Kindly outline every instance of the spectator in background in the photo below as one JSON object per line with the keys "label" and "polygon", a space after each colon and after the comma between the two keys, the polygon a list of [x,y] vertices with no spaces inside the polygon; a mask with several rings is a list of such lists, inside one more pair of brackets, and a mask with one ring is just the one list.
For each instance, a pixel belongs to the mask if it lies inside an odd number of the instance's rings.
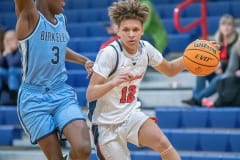
{"label": "spectator in background", "polygon": [[[196,77],[196,85],[193,89],[193,94],[192,98],[186,100],[182,100],[183,103],[190,105],[201,105],[202,101],[204,97],[208,97],[212,95],[216,92],[216,86],[219,79],[221,79],[222,75],[225,71],[227,67],[231,49],[235,46],[239,38],[239,34],[236,30],[235,26],[234,19],[231,15],[226,14],[221,17],[219,23],[219,28],[214,37],[214,39],[219,45],[220,43],[220,64],[218,69],[213,73],[206,76],[202,76]],[[207,86],[206,82],[209,82],[208,86]]]}
{"label": "spectator in background", "polygon": [[238,42],[238,45],[235,45],[233,49],[231,51],[231,55],[229,61],[228,67],[227,67],[226,71],[222,77],[223,78],[218,81],[217,90],[218,96],[216,100],[215,101],[211,99],[207,98],[204,98],[203,101],[202,105],[209,108],[213,107],[232,106],[240,106],[240,39]]}
{"label": "spectator in background", "polygon": [[228,66],[225,73],[223,77],[230,77],[235,76],[240,77],[240,38],[237,43],[231,51],[231,57],[230,57]]}
{"label": "spectator in background", "polygon": [[15,31],[13,30],[7,30],[4,36],[4,50],[3,54],[5,55],[8,68],[8,73],[7,71],[8,77],[7,75],[8,82],[8,86],[10,98],[10,101],[7,103],[11,105],[16,105],[17,103],[17,98],[18,90],[20,86],[21,80],[21,55],[18,49],[18,43]]}
{"label": "spectator in background", "polygon": [[140,2],[148,7],[150,12],[148,17],[146,21],[144,23],[144,35],[147,36],[148,36],[153,39],[154,43],[153,45],[159,50],[157,51],[163,52],[164,50],[167,46],[167,34],[159,16],[154,7],[151,1],[152,0],[140,0]]}
{"label": "spectator in background", "polygon": [[103,43],[100,47],[100,49],[102,49],[109,45],[111,43],[119,38],[117,34],[117,26],[113,23],[107,22],[109,23],[105,23],[104,26],[106,29],[107,33],[111,36],[112,36],[110,39]]}
{"label": "spectator in background", "polygon": [[4,29],[0,28],[0,104],[3,105],[7,102],[6,99],[7,99],[6,97],[8,93],[7,78],[8,67],[6,59],[6,57],[7,56],[3,55],[4,47],[4,42],[3,44],[4,38],[4,33],[5,33]]}

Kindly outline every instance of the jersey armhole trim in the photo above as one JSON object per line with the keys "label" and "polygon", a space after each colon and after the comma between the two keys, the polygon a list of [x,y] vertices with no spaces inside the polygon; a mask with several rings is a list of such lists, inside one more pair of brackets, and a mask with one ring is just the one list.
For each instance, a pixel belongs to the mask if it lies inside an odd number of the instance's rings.
{"label": "jersey armhole trim", "polygon": [[[146,46],[143,41],[140,41],[140,44],[141,48],[147,47]],[[148,51],[146,51],[147,56],[148,60],[148,66],[149,64],[149,60],[150,62]]]}
{"label": "jersey armhole trim", "polygon": [[63,14],[62,15],[64,20],[64,24],[66,31],[67,29],[67,17]]}
{"label": "jersey armhole trim", "polygon": [[120,48],[121,53],[123,50],[119,39],[116,40],[116,41]]}
{"label": "jersey armhole trim", "polygon": [[[117,50],[115,46],[113,45],[108,45],[112,47],[113,47],[116,53],[117,59],[116,58],[116,63],[114,68],[108,76],[109,77],[116,71],[118,66],[119,60],[119,55]],[[121,46],[120,45],[120,47],[121,47]]]}

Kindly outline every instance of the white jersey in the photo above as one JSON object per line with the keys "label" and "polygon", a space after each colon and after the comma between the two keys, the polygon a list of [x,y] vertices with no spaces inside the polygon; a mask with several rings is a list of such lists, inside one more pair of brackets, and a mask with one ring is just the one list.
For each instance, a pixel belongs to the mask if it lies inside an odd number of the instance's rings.
{"label": "white jersey", "polygon": [[[162,54],[149,43],[146,41],[140,41],[140,44],[137,53],[133,55],[128,54],[121,46],[119,39],[118,41],[115,41],[105,48],[99,51],[93,69],[96,73],[102,76],[108,80],[111,80],[113,77],[122,72],[128,72],[132,74],[135,78],[130,82],[123,83],[116,87],[111,90],[99,99],[94,103],[90,103],[89,117],[93,124],[118,124],[126,120],[131,112],[139,108],[141,104],[137,99],[139,91],[140,84],[147,69],[148,65],[153,66],[157,66],[161,63],[163,59]],[[110,75],[113,71],[114,69],[114,74]]]}

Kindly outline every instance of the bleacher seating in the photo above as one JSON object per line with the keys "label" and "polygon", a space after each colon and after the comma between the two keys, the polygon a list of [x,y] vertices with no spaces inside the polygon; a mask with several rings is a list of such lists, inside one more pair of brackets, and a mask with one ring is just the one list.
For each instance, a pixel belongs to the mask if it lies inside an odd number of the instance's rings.
{"label": "bleacher seating", "polygon": [[234,152],[240,152],[240,147],[237,146],[240,145],[240,130],[236,129],[240,127],[239,119],[240,113],[240,108],[217,108],[213,109],[201,108],[172,108],[161,108],[156,110],[156,116],[158,119],[158,124],[164,131],[169,138],[178,150],[188,150],[211,151]]}
{"label": "bleacher seating", "polygon": [[[67,26],[70,37],[88,37],[89,35],[88,30],[88,26],[83,24],[75,23],[71,23],[73,24],[70,24]],[[74,15],[73,17],[75,17]]]}
{"label": "bleacher seating", "polygon": [[228,143],[228,136],[229,136],[227,132],[225,131],[221,131],[223,132],[218,131],[218,132],[200,132],[199,141],[199,145],[201,150],[206,151],[229,151],[227,147]]}
{"label": "bleacher seating", "polygon": [[201,15],[201,4],[199,3],[194,3],[190,5],[190,6],[183,10],[182,15],[184,17],[200,17]]}
{"label": "bleacher seating", "polygon": [[208,18],[208,25],[207,23],[208,33],[212,35],[216,32],[217,28],[218,29],[220,17],[218,16],[212,16]]}
{"label": "bleacher seating", "polygon": [[108,0],[102,0],[100,1],[89,1],[89,8],[104,8],[108,6],[109,4]]}
{"label": "bleacher seating", "polygon": [[3,13],[10,12],[14,12],[15,11],[15,7],[14,9],[12,2],[6,1],[2,1],[0,7],[0,12]]}
{"label": "bleacher seating", "polygon": [[0,125],[0,134],[1,132],[0,141],[0,146],[9,146],[13,145],[14,133],[14,127],[9,125]]}
{"label": "bleacher seating", "polygon": [[[16,15],[13,13],[8,13],[9,12],[2,14],[1,12],[0,17],[0,24],[6,28],[15,28],[16,21],[17,19],[16,20]],[[1,6],[1,2],[0,4]]]}
{"label": "bleacher seating", "polygon": [[207,9],[208,16],[218,16],[224,13],[230,13],[230,3],[226,1],[224,2],[217,2],[219,3],[213,2],[208,2],[207,6],[208,10]]}
{"label": "bleacher seating", "polygon": [[78,100],[80,106],[87,106],[86,93],[87,88],[85,87],[80,87],[76,89],[77,96]]}
{"label": "bleacher seating", "polygon": [[[156,110],[156,116],[159,117],[158,124],[160,127],[165,128],[191,128],[195,126],[195,127],[200,128],[231,128],[240,127],[239,119],[240,113],[240,109],[236,108],[225,108],[219,109],[221,108],[211,109],[211,110],[207,108],[193,108],[189,109],[181,108],[173,108],[169,109],[164,107],[161,107]],[[167,117],[171,117],[170,119]]]}
{"label": "bleacher seating", "polygon": [[17,110],[16,106],[5,106],[7,107],[2,106],[0,107],[0,111],[1,119],[0,119],[1,124],[11,125],[15,125],[16,126],[20,125],[20,124],[17,114]]}
{"label": "bleacher seating", "polygon": [[88,4],[88,0],[83,0],[79,1],[76,0],[72,1],[68,1],[70,2],[66,3],[66,7],[65,5],[66,9],[75,9],[77,8],[82,9],[90,7],[89,6]]}
{"label": "bleacher seating", "polygon": [[240,4],[240,2],[235,0],[235,3],[234,1],[230,3],[230,7],[231,13],[234,17],[240,17],[239,2]]}
{"label": "bleacher seating", "polygon": [[192,41],[191,36],[190,34],[169,34],[168,37],[168,45],[166,51],[169,52],[183,52],[186,47],[189,43],[190,42]]}
{"label": "bleacher seating", "polygon": [[69,47],[81,53],[84,52],[92,52],[97,53],[102,42],[103,43],[106,39],[107,41],[107,37],[94,37],[96,38],[90,37],[92,38],[87,37],[85,37],[80,38],[72,38],[69,43]]}
{"label": "bleacher seating", "polygon": [[[181,117],[180,110],[176,109],[172,109],[170,110],[160,110],[162,111],[157,110],[156,113],[156,117],[161,117],[161,119],[157,119],[159,120],[157,122],[160,127],[165,128],[178,128],[181,124],[180,125],[181,119],[180,119]],[[171,118],[168,117],[171,116]]]}
{"label": "bleacher seating", "polygon": [[237,119],[240,115],[238,109],[230,109],[232,110],[226,109],[220,109],[222,110],[217,110],[215,111],[211,110],[207,113],[209,113],[209,117],[212,117],[209,120],[209,127],[218,128],[236,128],[240,127],[240,125],[237,121]]}
{"label": "bleacher seating", "polygon": [[72,71],[74,70],[68,72],[68,78],[67,83],[68,83],[75,87],[86,87],[88,85],[89,81],[89,79],[87,77],[87,72],[82,70],[76,71]]}
{"label": "bleacher seating", "polygon": [[181,126],[184,128],[194,128],[198,127],[199,128],[203,128],[207,126],[208,116],[208,112],[205,110],[198,110],[197,112],[194,110],[191,109],[187,110],[181,113]]}
{"label": "bleacher seating", "polygon": [[19,120],[17,114],[17,110],[16,106],[0,106],[0,134],[1,132],[0,141],[0,146],[5,145],[13,145],[13,140],[16,139],[21,139],[22,137],[22,128],[21,128]]}
{"label": "bleacher seating", "polygon": [[240,144],[239,146],[240,142],[239,133],[231,133],[231,137],[230,135],[229,140],[231,151],[235,152],[239,152],[240,150]]}
{"label": "bleacher seating", "polygon": [[167,133],[168,133],[167,135],[168,137],[170,135],[169,139],[176,149],[181,150],[187,150],[194,151],[199,150],[198,143],[199,136],[198,131],[179,130],[168,130]]}

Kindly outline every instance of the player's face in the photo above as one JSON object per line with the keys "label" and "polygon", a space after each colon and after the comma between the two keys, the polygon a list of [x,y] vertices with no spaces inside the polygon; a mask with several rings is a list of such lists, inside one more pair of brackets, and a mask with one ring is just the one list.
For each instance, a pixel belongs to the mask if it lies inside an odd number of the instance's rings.
{"label": "player's face", "polygon": [[140,40],[142,35],[143,35],[144,31],[142,23],[138,20],[134,19],[126,19],[121,22],[118,27],[118,35],[120,38],[123,46],[126,51],[131,54],[132,52],[132,54],[136,53],[139,43]]}
{"label": "player's face", "polygon": [[66,0],[49,0],[48,2],[50,11],[55,14],[58,14],[63,12],[64,11],[65,1]]}

